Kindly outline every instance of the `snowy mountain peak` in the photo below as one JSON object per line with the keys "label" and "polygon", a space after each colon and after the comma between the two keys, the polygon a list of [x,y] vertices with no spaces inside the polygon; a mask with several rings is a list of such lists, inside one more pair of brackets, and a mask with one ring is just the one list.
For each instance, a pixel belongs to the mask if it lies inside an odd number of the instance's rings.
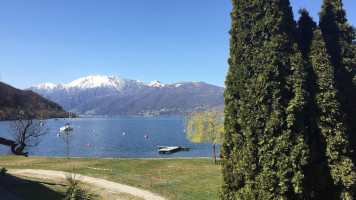
{"label": "snowy mountain peak", "polygon": [[48,83],[44,83],[39,85],[34,86],[36,89],[41,90],[53,90],[56,86],[55,84],[47,82]]}
{"label": "snowy mountain peak", "polygon": [[56,85],[51,83],[47,83],[35,86],[33,86],[29,89],[35,92],[42,94],[42,92],[51,93],[58,91],[62,91],[74,93],[73,92],[83,91],[92,89],[96,89],[98,88],[103,91],[105,90],[110,91],[112,95],[119,94],[130,94],[140,88],[147,85],[135,79],[120,79],[114,76],[96,75],[90,75],[92,76],[83,77],[75,80],[67,84],[58,84]]}
{"label": "snowy mountain peak", "polygon": [[193,83],[198,84],[194,82],[180,82],[172,84],[165,84],[157,80],[146,83],[141,82],[135,79],[120,79],[115,76],[95,75],[79,78],[67,84],[60,84],[46,83],[39,85],[33,86],[29,89],[36,91],[36,92],[43,91],[51,92],[57,90],[64,90],[69,91],[84,90],[98,88],[107,88],[111,90],[117,91],[123,94],[132,91],[136,90],[137,88],[148,87],[162,88],[167,86],[168,87],[172,86],[178,88],[184,85]]}
{"label": "snowy mountain peak", "polygon": [[116,87],[116,83],[120,80],[119,79],[113,76],[108,76],[98,75],[96,76],[89,76],[81,78],[78,79],[73,81],[68,84],[65,85],[66,88],[71,88],[76,87],[82,89],[86,89],[100,87]]}
{"label": "snowy mountain peak", "polygon": [[166,85],[156,80],[154,81],[152,81],[148,83],[146,83],[147,86],[154,87],[165,87]]}
{"label": "snowy mountain peak", "polygon": [[89,76],[77,79],[67,84],[58,84],[46,83],[28,88],[31,90],[61,105],[65,110],[69,109],[68,100],[70,100],[70,107],[71,111],[84,115],[105,116],[150,116],[183,115],[191,113],[198,110],[202,110],[223,105],[223,99],[222,95],[224,88],[206,84],[190,82],[181,82],[169,84],[165,84],[158,81],[143,82],[133,79],[123,79],[112,76],[107,76],[99,75],[97,76]]}

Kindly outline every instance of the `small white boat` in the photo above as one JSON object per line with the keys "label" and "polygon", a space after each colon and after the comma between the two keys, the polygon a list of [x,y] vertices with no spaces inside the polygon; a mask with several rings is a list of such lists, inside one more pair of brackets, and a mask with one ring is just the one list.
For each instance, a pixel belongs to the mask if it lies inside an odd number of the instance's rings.
{"label": "small white boat", "polygon": [[74,126],[70,125],[70,123],[65,124],[63,127],[60,127],[60,131],[62,132],[69,131],[73,131],[73,127]]}
{"label": "small white boat", "polygon": [[39,123],[40,126],[44,126],[43,117],[42,118],[43,112],[41,112],[41,119]]}

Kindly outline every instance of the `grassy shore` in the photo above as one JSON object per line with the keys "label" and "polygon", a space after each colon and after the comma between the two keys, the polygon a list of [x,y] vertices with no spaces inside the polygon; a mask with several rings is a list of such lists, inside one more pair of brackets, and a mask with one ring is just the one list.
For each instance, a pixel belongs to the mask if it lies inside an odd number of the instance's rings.
{"label": "grassy shore", "polygon": [[[182,192],[188,195],[196,197],[210,194],[212,199],[217,199],[217,194],[220,183],[220,164],[213,164],[211,159],[205,158],[183,158],[161,159],[118,159],[74,158],[69,159],[64,158],[44,157],[28,157],[28,158],[17,156],[0,156],[0,167],[4,167],[8,169],[17,169],[21,168],[34,169],[44,169],[71,172],[93,177],[100,178],[125,184],[151,191],[172,200],[179,199],[192,199],[180,193]],[[30,166],[6,166],[5,163],[18,164],[32,164],[39,163],[48,165]],[[118,172],[96,170],[79,166],[80,165],[96,168],[113,169]],[[55,165],[59,163],[67,163],[70,165]],[[69,163],[75,163],[74,167]],[[204,199],[210,199],[208,197]]]}

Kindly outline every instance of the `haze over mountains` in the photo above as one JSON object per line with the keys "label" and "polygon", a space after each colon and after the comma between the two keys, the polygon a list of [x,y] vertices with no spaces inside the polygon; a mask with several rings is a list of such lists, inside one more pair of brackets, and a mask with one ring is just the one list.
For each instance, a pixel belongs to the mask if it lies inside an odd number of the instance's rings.
{"label": "haze over mountains", "polygon": [[64,110],[70,110],[81,115],[96,116],[174,116],[188,114],[197,111],[215,107],[219,108],[223,108],[223,94],[224,88],[200,82],[182,82],[174,84],[165,84],[158,81],[153,81],[148,83],[144,83],[134,79],[120,79],[114,76],[106,76],[100,75],[98,76],[90,76],[77,79],[68,84],[60,84],[46,83],[34,86],[29,89],[63,106]]}

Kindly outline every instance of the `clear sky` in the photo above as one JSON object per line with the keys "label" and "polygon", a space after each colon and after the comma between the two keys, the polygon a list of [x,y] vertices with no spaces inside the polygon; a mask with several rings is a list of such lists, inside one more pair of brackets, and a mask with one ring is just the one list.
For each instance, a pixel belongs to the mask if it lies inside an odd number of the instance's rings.
{"label": "clear sky", "polygon": [[[120,78],[138,79],[143,82],[158,80],[164,83],[175,83],[181,81],[201,81],[220,86],[224,86],[225,77],[228,69],[227,60],[229,52],[229,37],[231,4],[231,0],[29,0],[0,0],[0,80],[21,89],[46,82],[59,83],[67,83],[78,78],[91,75],[114,75]],[[318,14],[322,0],[290,0],[296,18],[298,9],[307,8],[316,21]],[[344,8],[347,12],[347,17],[351,25],[356,25],[356,0],[343,0]]]}

